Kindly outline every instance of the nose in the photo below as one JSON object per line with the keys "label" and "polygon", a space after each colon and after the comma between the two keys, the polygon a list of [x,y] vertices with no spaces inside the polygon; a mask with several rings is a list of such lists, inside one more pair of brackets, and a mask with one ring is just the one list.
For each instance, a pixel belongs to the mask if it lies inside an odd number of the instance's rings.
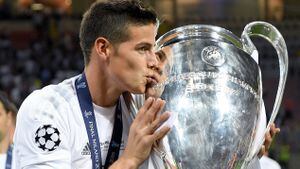
{"label": "nose", "polygon": [[149,68],[154,69],[158,69],[159,63],[159,59],[157,58],[159,58],[155,52],[153,50],[152,53],[151,51],[147,57],[147,64]]}

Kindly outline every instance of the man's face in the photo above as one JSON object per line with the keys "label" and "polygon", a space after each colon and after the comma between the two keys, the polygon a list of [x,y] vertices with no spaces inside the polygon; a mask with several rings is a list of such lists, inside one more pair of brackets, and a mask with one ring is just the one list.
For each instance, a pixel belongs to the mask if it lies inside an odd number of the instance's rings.
{"label": "man's face", "polygon": [[118,84],[122,91],[128,91],[132,93],[141,94],[145,92],[146,87],[147,83],[157,83],[158,80],[153,67],[157,67],[158,61],[154,52],[155,37],[157,32],[157,27],[153,24],[148,25],[140,26],[134,26],[132,25],[128,27],[127,31],[129,34],[129,40],[121,43],[113,50],[109,65],[109,75],[113,78],[114,82]]}
{"label": "man's face", "polygon": [[171,48],[167,46],[168,47],[164,47],[156,51],[156,53],[158,60],[158,67],[157,71],[159,75],[158,81],[159,85],[148,84],[146,90],[146,97],[153,97],[157,98],[160,97],[164,89],[164,82],[167,80],[172,67],[172,63],[173,55],[172,50]]}
{"label": "man's face", "polygon": [[8,114],[5,110],[3,105],[0,101],[0,142],[4,139],[7,134],[8,130]]}

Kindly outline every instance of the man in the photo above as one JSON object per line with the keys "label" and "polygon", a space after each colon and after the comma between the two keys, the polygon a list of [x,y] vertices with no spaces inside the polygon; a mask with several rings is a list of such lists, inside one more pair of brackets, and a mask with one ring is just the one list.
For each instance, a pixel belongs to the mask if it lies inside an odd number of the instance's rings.
{"label": "man", "polygon": [[[136,115],[135,120],[132,119],[124,101],[123,93],[142,94],[146,92],[146,86],[150,87],[148,91],[159,81],[161,69],[160,63],[154,52],[154,47],[157,25],[156,15],[137,2],[123,1],[102,3],[95,3],[83,17],[80,30],[80,41],[85,60],[85,69],[83,74],[65,81],[57,85],[48,86],[31,94],[23,103],[19,112],[15,137],[14,160],[14,168],[52,168],[94,168],[144,168],[163,168],[164,164],[154,155],[149,156],[151,151],[157,140],[163,138],[169,130],[169,127],[158,128],[160,124],[167,120],[170,113],[159,114],[164,105],[164,100],[149,97]],[[134,100],[139,100],[138,95]]]}
{"label": "man", "polygon": [[9,100],[6,95],[2,92],[0,92],[0,168],[3,169],[9,169],[11,168],[12,154],[12,146],[14,130],[15,130],[16,116],[17,110],[13,103],[9,101]]}
{"label": "man", "polygon": [[156,84],[159,77],[158,70],[158,62],[154,52],[155,38],[158,24],[156,14],[150,10],[143,7],[141,3],[134,1],[111,1],[109,2],[100,2],[93,4],[83,17],[80,29],[80,42],[85,61],[85,68],[83,74],[65,81],[57,85],[51,85],[34,92],[26,98],[21,107],[18,116],[15,136],[14,163],[15,168],[33,169],[38,168],[62,168],[66,169],[71,168],[91,168],[95,169],[100,168],[150,168],[156,165],[152,158],[148,158],[154,143],[164,137],[170,129],[166,126],[156,131],[160,124],[168,119],[169,113],[159,114],[165,103],[160,99],[148,98],[133,121],[132,120],[121,95],[125,92],[140,94],[145,93],[147,83]]}

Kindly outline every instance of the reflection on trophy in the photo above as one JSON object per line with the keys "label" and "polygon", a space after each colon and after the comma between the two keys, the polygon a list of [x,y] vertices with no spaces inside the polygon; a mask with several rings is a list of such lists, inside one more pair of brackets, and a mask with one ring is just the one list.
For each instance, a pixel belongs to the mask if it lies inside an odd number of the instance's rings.
{"label": "reflection on trophy", "polygon": [[245,168],[252,159],[257,153],[260,147],[254,147],[253,142],[256,132],[256,126],[258,117],[261,112],[262,96],[262,85],[260,69],[258,63],[258,53],[249,36],[260,36],[268,40],[275,48],[277,52],[279,61],[280,73],[279,85],[272,113],[269,124],[273,122],[277,114],[282,97],[287,74],[288,57],[285,43],[280,33],[270,24],[263,22],[254,22],[246,25],[241,39],[229,31],[219,27],[206,25],[192,25],[180,27],[170,31],[161,37],[157,42],[159,53],[167,56],[164,73],[166,77],[164,82],[155,86],[158,92],[162,92],[162,98],[166,100],[166,109],[172,112],[176,112],[178,116],[173,128],[168,135],[168,139],[171,151],[178,168],[183,169],[218,169]]}

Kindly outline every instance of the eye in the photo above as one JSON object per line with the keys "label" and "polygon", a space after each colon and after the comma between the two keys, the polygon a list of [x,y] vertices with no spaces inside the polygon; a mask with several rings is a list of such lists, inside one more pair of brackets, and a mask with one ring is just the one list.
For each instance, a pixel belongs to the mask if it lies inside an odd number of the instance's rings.
{"label": "eye", "polygon": [[163,51],[160,51],[156,52],[156,55],[158,60],[163,62],[164,61],[166,60],[166,56],[164,52]]}
{"label": "eye", "polygon": [[138,44],[135,48],[135,50],[141,54],[145,54],[151,52],[152,52],[153,45],[152,45],[148,43],[140,43],[142,44]]}
{"label": "eye", "polygon": [[138,50],[145,52],[149,50],[149,48],[147,47],[142,47]]}
{"label": "eye", "polygon": [[155,54],[158,61],[161,61],[162,57],[160,53],[158,52],[155,53]]}

